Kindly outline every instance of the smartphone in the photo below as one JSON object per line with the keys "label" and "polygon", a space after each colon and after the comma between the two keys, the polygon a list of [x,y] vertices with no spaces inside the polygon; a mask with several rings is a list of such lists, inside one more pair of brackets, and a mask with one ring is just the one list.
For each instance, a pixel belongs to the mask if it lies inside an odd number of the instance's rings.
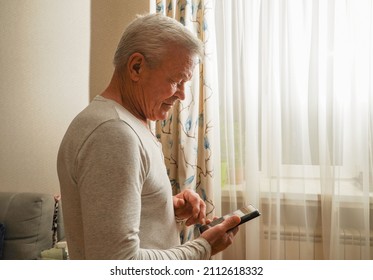
{"label": "smartphone", "polygon": [[261,215],[261,214],[258,209],[253,206],[254,205],[249,204],[229,214],[223,216],[211,222],[210,224],[206,225],[202,225],[199,229],[200,233],[202,233],[209,228],[221,223],[226,219],[231,216],[236,215],[240,217],[242,221],[238,224],[240,225]]}

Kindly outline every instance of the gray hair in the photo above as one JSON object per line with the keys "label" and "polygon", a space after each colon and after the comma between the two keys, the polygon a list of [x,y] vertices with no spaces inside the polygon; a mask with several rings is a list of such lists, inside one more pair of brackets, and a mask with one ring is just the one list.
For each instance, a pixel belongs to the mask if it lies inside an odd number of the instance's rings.
{"label": "gray hair", "polygon": [[115,67],[118,68],[125,66],[127,63],[129,58],[133,53],[138,52],[142,54],[145,58],[150,67],[155,67],[159,65],[170,45],[173,47],[182,47],[189,51],[191,55],[195,55],[201,58],[203,55],[203,44],[195,35],[179,22],[169,17],[159,14],[149,14],[145,15],[139,16],[128,25],[121,38],[116,51],[113,62]]}

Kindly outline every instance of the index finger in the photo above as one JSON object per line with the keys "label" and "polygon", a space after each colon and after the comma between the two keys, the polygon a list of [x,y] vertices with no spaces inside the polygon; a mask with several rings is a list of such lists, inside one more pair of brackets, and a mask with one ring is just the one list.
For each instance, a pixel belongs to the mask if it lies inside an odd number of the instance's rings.
{"label": "index finger", "polygon": [[[204,205],[202,206],[205,210],[205,206],[203,201],[200,197],[196,192],[190,190],[186,190],[183,195],[184,199],[188,202],[189,202],[192,207],[192,211],[193,215],[194,218],[198,218],[200,211],[201,205]],[[202,200],[202,204],[201,203]]]}
{"label": "index finger", "polygon": [[199,223],[204,224],[206,223],[206,205],[205,203],[201,198],[200,203],[200,209],[198,219]]}

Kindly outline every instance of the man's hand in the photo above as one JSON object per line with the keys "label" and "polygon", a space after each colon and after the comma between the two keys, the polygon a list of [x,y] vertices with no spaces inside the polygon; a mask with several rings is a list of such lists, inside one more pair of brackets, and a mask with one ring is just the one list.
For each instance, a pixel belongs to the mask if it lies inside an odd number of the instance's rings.
{"label": "man's hand", "polygon": [[211,247],[211,255],[214,255],[222,251],[232,244],[234,236],[237,234],[239,228],[238,225],[241,221],[240,217],[235,215],[228,218],[221,223],[210,228],[203,232],[201,235],[204,238],[210,243]]}
{"label": "man's hand", "polygon": [[197,193],[192,190],[188,189],[178,194],[173,197],[173,203],[174,207],[175,215],[178,219],[186,220],[185,224],[188,226],[198,223],[203,224],[205,223],[206,215],[206,206],[204,202]]}

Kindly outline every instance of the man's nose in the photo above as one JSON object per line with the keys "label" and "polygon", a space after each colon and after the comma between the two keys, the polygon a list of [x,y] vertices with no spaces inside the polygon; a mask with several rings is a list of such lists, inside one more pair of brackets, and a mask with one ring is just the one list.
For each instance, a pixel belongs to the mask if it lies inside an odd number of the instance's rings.
{"label": "man's nose", "polygon": [[184,100],[185,98],[185,84],[183,83],[181,84],[179,84],[178,87],[177,92],[175,94],[180,100]]}

